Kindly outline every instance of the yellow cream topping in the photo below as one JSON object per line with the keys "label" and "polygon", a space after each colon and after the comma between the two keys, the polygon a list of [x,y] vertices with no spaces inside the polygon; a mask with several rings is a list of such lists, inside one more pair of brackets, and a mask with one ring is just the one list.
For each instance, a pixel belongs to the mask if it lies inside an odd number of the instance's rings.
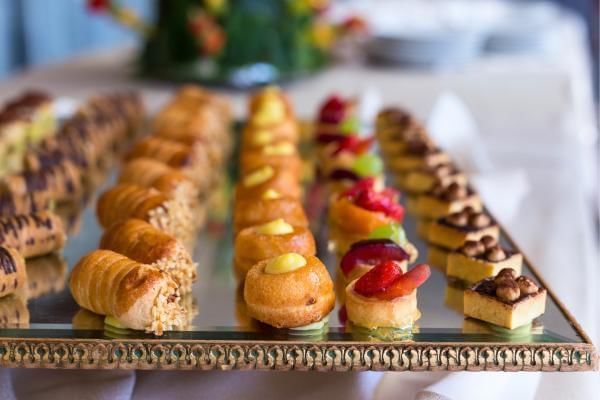
{"label": "yellow cream topping", "polygon": [[266,235],[283,235],[293,233],[294,229],[292,225],[288,224],[283,218],[279,218],[274,220],[267,223],[261,225],[256,228],[257,232]]}
{"label": "yellow cream topping", "polygon": [[293,143],[287,142],[272,145],[268,145],[263,148],[262,152],[264,155],[271,156],[271,155],[280,156],[291,155],[295,153],[296,149]]}
{"label": "yellow cream topping", "polygon": [[281,197],[281,194],[275,190],[273,189],[267,189],[262,195],[262,199],[266,200],[270,200],[277,199]]}
{"label": "yellow cream topping", "polygon": [[267,165],[257,169],[249,173],[243,180],[244,186],[249,187],[256,186],[265,182],[274,176],[275,172],[272,166]]}
{"label": "yellow cream topping", "polygon": [[265,130],[260,130],[253,134],[251,142],[253,146],[261,146],[266,145],[272,142],[274,138],[274,136],[272,132]]}
{"label": "yellow cream topping", "polygon": [[283,103],[278,99],[272,98],[274,99],[267,99],[261,103],[258,109],[251,118],[251,123],[258,125],[267,125],[276,123],[281,121],[285,119],[286,113],[285,107]]}
{"label": "yellow cream topping", "polygon": [[265,273],[272,274],[281,274],[294,271],[303,267],[307,265],[306,259],[301,255],[297,253],[287,253],[276,257],[270,260],[267,264],[265,268]]}

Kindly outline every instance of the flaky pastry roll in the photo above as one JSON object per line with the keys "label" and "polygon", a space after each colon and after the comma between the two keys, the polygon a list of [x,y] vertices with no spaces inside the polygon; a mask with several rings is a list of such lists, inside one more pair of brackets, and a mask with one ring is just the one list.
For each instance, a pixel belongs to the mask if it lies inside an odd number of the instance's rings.
{"label": "flaky pastry roll", "polygon": [[180,304],[180,297],[177,285],[169,274],[155,267],[139,263],[124,256],[108,250],[96,250],[83,257],[74,267],[70,279],[70,289],[74,299],[82,307],[98,314],[114,317],[121,325],[131,329],[144,330],[161,336],[164,331],[171,330],[185,324],[185,312]]}
{"label": "flaky pastry roll", "polygon": [[62,221],[59,216],[52,212],[48,211],[44,211],[37,213],[23,214],[0,218],[0,245],[7,246],[15,249],[26,258],[40,256],[60,250],[64,245],[66,241],[66,236]]}
{"label": "flaky pastry roll", "polygon": [[173,235],[182,240],[188,240],[193,228],[191,211],[187,205],[152,188],[145,188],[137,185],[123,184],[118,184],[101,195],[97,203],[97,217],[102,227],[107,228],[118,222],[131,218],[141,219],[166,232]]}
{"label": "flaky pastry roll", "polygon": [[196,280],[197,265],[193,262],[189,253],[181,243],[172,236],[144,221],[137,219],[128,219],[115,224],[105,231],[100,241],[99,248],[113,251],[126,256],[138,262],[154,266],[170,274],[179,286],[181,294],[190,292],[192,283]]}

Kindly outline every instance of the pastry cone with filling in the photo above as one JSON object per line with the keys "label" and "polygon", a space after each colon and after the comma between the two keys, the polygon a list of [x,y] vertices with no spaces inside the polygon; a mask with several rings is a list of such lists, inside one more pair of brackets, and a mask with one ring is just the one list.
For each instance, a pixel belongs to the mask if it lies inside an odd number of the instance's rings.
{"label": "pastry cone with filling", "polygon": [[74,267],[70,279],[70,289],[74,299],[80,306],[95,313],[111,317],[124,327],[153,333],[159,335],[166,331],[182,326],[185,322],[185,312],[180,304],[180,297],[177,285],[169,274],[155,267],[139,263],[124,256],[108,250],[96,250],[83,257]]}
{"label": "pastry cone with filling", "polygon": [[280,218],[261,225],[245,228],[235,237],[234,250],[235,254],[234,259],[234,266],[236,274],[239,278],[243,278],[250,269],[259,261],[272,258],[282,254],[293,252],[306,256],[314,256],[316,253],[316,246],[314,238],[311,232],[305,227],[295,227],[288,223],[284,219]]}
{"label": "pastry cone with filling", "polygon": [[210,172],[211,166],[205,149],[200,146],[190,146],[174,141],[157,137],[148,137],[139,141],[134,145],[126,156],[126,160],[130,161],[137,158],[151,158],[164,163],[172,167],[180,170],[200,187],[204,188],[208,186],[211,176]]}
{"label": "pastry cone with filling", "polygon": [[170,198],[163,193],[151,188],[145,188],[137,185],[119,184],[103,193],[97,201],[97,217],[102,227],[107,228],[118,222],[131,218],[141,219],[185,242],[188,240],[193,230],[192,215],[188,206],[180,201]]}
{"label": "pastry cone with filling", "polygon": [[321,261],[315,256],[303,256],[296,253],[289,253],[257,263],[247,274],[244,289],[244,296],[248,309],[248,313],[254,318],[262,322],[277,328],[294,328],[306,326],[323,320],[333,309],[335,302],[335,297],[332,280],[327,270]]}
{"label": "pastry cone with filling", "polygon": [[48,211],[43,211],[38,213],[24,214],[0,218],[0,245],[7,246],[15,249],[26,258],[39,256],[58,251],[63,248],[66,240],[66,236],[62,222],[59,216],[52,212]]}
{"label": "pastry cone with filling", "polygon": [[127,219],[112,226],[104,233],[100,241],[99,248],[113,251],[126,256],[138,262],[154,266],[170,274],[179,286],[181,294],[189,293],[191,286],[196,279],[196,272],[197,266],[192,260],[190,255],[183,245],[170,235],[142,220],[136,219]]}
{"label": "pastry cone with filling", "polygon": [[120,183],[125,183],[154,188],[174,198],[179,198],[183,200],[197,198],[199,193],[195,184],[181,172],[159,161],[149,158],[137,158],[125,164],[122,169],[118,181]]}
{"label": "pastry cone with filling", "polygon": [[12,294],[23,294],[27,284],[27,275],[25,263],[23,256],[19,252],[12,248],[3,246],[0,246],[0,298]]}

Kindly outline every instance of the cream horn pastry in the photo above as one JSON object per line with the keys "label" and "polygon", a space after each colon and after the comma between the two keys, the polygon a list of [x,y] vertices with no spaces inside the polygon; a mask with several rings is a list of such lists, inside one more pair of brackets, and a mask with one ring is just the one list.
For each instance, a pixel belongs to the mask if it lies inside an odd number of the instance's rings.
{"label": "cream horn pastry", "polygon": [[306,256],[314,256],[316,253],[316,246],[314,238],[311,232],[305,227],[298,227],[293,226],[287,222],[283,218],[279,218],[260,225],[246,228],[240,231],[235,238],[234,249],[234,267],[236,274],[239,278],[243,278],[250,269],[257,263],[262,260],[269,259],[287,253],[297,253]]}
{"label": "cream horn pastry", "polygon": [[39,256],[58,251],[63,248],[66,241],[66,234],[60,217],[54,213],[49,211],[43,211],[38,213],[24,214],[0,218],[0,245],[10,247],[16,250],[26,258]]}
{"label": "cream horn pastry", "polygon": [[128,219],[117,223],[106,230],[100,240],[99,248],[114,251],[140,263],[154,266],[170,274],[179,286],[181,294],[190,293],[192,284],[196,279],[197,267],[186,248],[175,238],[141,219]]}
{"label": "cream horn pastry", "polygon": [[102,227],[108,228],[114,224],[132,218],[141,219],[162,230],[184,241],[188,240],[194,228],[192,213],[187,205],[164,194],[152,188],[145,188],[137,185],[119,184],[103,193],[97,201],[97,217]]}
{"label": "cream horn pastry", "polygon": [[96,250],[83,257],[75,266],[72,271],[69,284],[73,297],[80,306],[95,313],[113,318],[117,323],[126,328],[140,330],[160,335],[165,331],[176,329],[185,323],[185,312],[180,304],[180,297],[177,285],[169,274],[155,267],[137,262],[117,253],[107,250]]}
{"label": "cream horn pastry", "polygon": [[335,297],[332,280],[327,270],[321,261],[315,256],[305,256],[295,253],[287,253],[271,259],[262,261],[253,266],[246,276],[244,288],[244,296],[250,316],[262,322],[277,328],[298,328],[322,321],[333,309],[335,302]]}
{"label": "cream horn pastry", "polygon": [[188,199],[196,198],[199,194],[197,186],[184,174],[180,171],[161,162],[150,158],[136,158],[125,164],[121,170],[118,182],[137,185],[156,189],[164,193],[173,198]]}

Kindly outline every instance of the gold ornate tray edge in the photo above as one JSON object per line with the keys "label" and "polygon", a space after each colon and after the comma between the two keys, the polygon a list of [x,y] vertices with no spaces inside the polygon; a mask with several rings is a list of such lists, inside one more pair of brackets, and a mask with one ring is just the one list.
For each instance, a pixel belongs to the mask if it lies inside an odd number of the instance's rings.
{"label": "gold ornate tray edge", "polygon": [[146,340],[116,340],[12,339],[0,340],[0,365],[4,367],[70,369],[142,369],[179,370],[245,370],[308,371],[454,371],[562,371],[567,372],[593,370],[598,369],[598,357],[593,345],[586,343],[579,344],[549,343],[526,344],[484,343],[479,344],[426,342],[408,343],[331,342],[320,344],[302,342],[214,341],[179,340],[173,341],[156,339]]}

